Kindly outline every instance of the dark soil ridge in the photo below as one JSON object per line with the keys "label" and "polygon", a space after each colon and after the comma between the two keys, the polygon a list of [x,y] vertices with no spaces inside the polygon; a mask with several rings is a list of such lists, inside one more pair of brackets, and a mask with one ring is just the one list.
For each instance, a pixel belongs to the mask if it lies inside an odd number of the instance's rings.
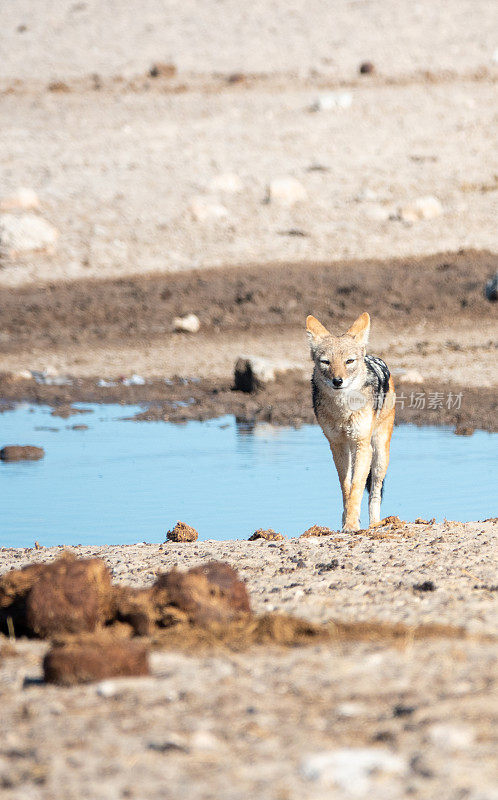
{"label": "dark soil ridge", "polygon": [[283,263],[193,271],[104,280],[85,280],[34,287],[0,289],[0,324],[3,352],[13,354],[31,347],[69,349],[77,345],[121,346],[159,341],[172,334],[172,318],[193,312],[199,317],[203,335],[235,331],[257,331],[301,327],[308,313],[324,318],[339,329],[366,308],[378,320],[387,322],[399,331],[423,321],[438,327],[458,319],[480,322],[496,311],[483,295],[485,280],[498,270],[498,255],[485,251],[469,251],[387,260],[340,261],[331,263]]}

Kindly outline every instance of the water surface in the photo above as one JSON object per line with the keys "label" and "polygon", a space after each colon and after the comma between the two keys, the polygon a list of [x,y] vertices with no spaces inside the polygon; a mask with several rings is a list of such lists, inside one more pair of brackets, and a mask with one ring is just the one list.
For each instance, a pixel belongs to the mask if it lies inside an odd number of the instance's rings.
{"label": "water surface", "polygon": [[[201,539],[247,538],[257,527],[271,527],[289,536],[297,536],[313,523],[339,528],[342,508],[339,487],[328,444],[318,426],[303,426],[299,429],[238,426],[232,417],[183,424],[124,421],[139,408],[116,405],[81,406],[94,412],[64,420],[51,416],[49,407],[24,405],[0,415],[1,444],[30,444],[44,447],[47,456],[39,462],[0,463],[0,489],[1,507],[0,546],[33,546],[35,540],[46,546],[57,544],[108,544],[163,541],[165,533],[179,518],[198,529]],[[383,515],[397,514],[404,519],[424,518],[474,520],[496,515],[497,435],[478,431],[470,437],[457,437],[449,429],[432,427],[420,428],[406,425],[395,428],[382,510]],[[74,424],[87,424],[89,430],[72,430]],[[365,495],[362,522],[367,523]]]}

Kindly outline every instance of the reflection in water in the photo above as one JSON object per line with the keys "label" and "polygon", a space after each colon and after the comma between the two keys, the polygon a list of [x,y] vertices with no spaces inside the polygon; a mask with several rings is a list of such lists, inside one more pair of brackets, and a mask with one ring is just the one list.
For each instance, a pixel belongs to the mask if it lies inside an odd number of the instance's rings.
{"label": "reflection in water", "polygon": [[[202,539],[247,538],[255,529],[271,527],[289,536],[297,535],[314,523],[338,528],[342,507],[337,476],[326,440],[318,426],[303,426],[299,429],[275,428],[268,424],[243,423],[227,418],[178,425],[161,422],[135,422],[122,419],[136,413],[136,407],[96,406],[84,418],[89,430],[72,430],[74,421],[50,417],[50,408],[21,406],[1,414],[3,444],[30,444],[45,447],[46,457],[40,462],[0,464],[0,489],[2,500],[1,546],[32,546],[36,539],[42,544],[121,543],[164,540],[165,531],[181,519],[197,528]],[[497,477],[496,435],[478,431],[472,437],[456,437],[449,429],[395,427],[382,514],[398,514],[401,518],[482,519],[496,514],[494,500]],[[365,496],[362,520],[367,521]]]}

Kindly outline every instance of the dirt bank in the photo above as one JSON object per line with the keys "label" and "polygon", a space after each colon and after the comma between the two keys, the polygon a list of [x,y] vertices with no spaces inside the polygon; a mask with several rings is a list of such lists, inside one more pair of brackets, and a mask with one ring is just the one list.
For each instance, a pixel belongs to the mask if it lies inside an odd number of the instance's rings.
{"label": "dirt bank", "polygon": [[[51,366],[59,374],[71,376],[67,386],[49,386],[6,373],[0,379],[0,395],[5,401],[26,400],[64,406],[75,401],[137,403],[148,406],[141,418],[182,421],[231,414],[245,420],[262,420],[284,425],[313,421],[307,382],[311,367],[302,324],[307,313],[313,312],[335,331],[343,331],[365,307],[372,315],[371,351],[384,356],[394,374],[399,394],[398,421],[496,430],[498,419],[496,393],[496,308],[483,297],[484,279],[498,268],[498,255],[471,251],[420,258],[317,264],[311,263],[263,266],[100,281],[86,281],[0,291],[0,323],[3,345],[0,368],[14,372],[22,369],[43,370]],[[234,360],[243,352],[273,358],[288,358],[301,370],[251,396],[231,391]],[[198,314],[202,329],[195,335],[172,333],[173,317],[187,312]],[[147,381],[144,386],[125,386],[122,379],[137,373]],[[402,370],[417,369],[420,383],[403,383]],[[437,393],[444,399],[436,405],[429,400]],[[99,386],[100,378],[110,379],[111,385]]]}
{"label": "dirt bank", "polygon": [[[44,798],[175,798],[188,786],[193,800],[216,797],[226,800],[260,797],[266,800],[351,796],[350,787],[358,781],[364,797],[382,800],[410,796],[416,799],[493,798],[496,781],[497,716],[496,661],[498,655],[495,564],[497,522],[409,525],[395,532],[384,531],[277,542],[218,542],[73,548],[79,555],[104,557],[116,581],[141,586],[152,584],[158,572],[177,566],[184,569],[217,557],[232,563],[247,583],[255,612],[297,613],[312,621],[374,622],[377,634],[294,648],[259,646],[240,652],[225,649],[158,648],[151,655],[151,677],[117,679],[67,689],[40,684],[46,642],[0,639],[0,673],[5,731],[1,750],[0,775],[7,800],[29,796]],[[34,550],[0,550],[0,571],[58,557],[62,548]],[[436,624],[443,635],[418,638],[410,634],[421,625],[429,632]],[[406,625],[406,636],[394,638],[389,634],[391,624]],[[372,759],[378,766],[362,772],[363,758]],[[332,766],[319,767],[324,753]],[[456,639],[450,632],[463,631]]]}

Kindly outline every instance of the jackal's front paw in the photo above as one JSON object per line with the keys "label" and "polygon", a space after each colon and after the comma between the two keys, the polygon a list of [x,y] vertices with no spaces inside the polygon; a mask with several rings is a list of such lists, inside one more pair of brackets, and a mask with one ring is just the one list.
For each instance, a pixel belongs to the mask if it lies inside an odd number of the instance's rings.
{"label": "jackal's front paw", "polygon": [[360,521],[357,519],[346,519],[343,524],[342,531],[347,532],[352,532],[360,530]]}

